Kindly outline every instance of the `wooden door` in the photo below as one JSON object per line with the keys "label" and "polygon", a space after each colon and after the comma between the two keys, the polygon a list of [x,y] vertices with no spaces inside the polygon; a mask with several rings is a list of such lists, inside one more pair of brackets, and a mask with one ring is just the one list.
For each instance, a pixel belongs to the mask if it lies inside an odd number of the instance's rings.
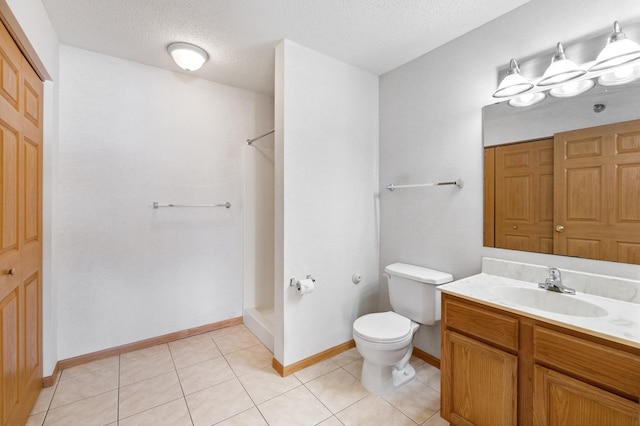
{"label": "wooden door", "polygon": [[3,425],[17,425],[25,423],[42,386],[42,278],[41,274],[42,196],[42,84],[4,27],[0,24],[0,249],[0,376],[1,384],[0,419]]}
{"label": "wooden door", "polygon": [[442,416],[455,425],[493,426],[500,425],[517,425],[517,357],[508,353],[451,331],[445,331],[443,340],[442,371],[448,374],[442,381]]}
{"label": "wooden door", "polygon": [[553,139],[535,141],[495,147],[495,247],[509,249],[547,253],[553,253],[553,183],[554,179],[553,160]]}
{"label": "wooden door", "polygon": [[495,147],[489,147],[484,149],[484,188],[483,192],[484,196],[483,233],[483,245],[487,247],[495,247]]}
{"label": "wooden door", "polygon": [[636,403],[549,369],[536,365],[534,373],[534,426],[640,426],[640,405]]}
{"label": "wooden door", "polygon": [[640,264],[640,120],[555,134],[555,215],[554,219],[555,231],[554,254]]}

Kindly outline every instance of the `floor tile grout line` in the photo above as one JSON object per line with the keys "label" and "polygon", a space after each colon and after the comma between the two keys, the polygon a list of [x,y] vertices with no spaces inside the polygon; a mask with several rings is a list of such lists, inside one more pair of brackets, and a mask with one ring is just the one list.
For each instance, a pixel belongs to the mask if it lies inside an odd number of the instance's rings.
{"label": "floor tile grout line", "polygon": [[194,421],[192,416],[191,411],[187,402],[186,397],[180,376],[178,373],[178,369],[175,363],[175,360],[173,356],[173,352],[171,347],[172,346],[168,344],[168,348],[171,358],[174,369],[181,391],[183,400],[188,412],[190,420],[192,425],[194,425]]}
{"label": "floor tile grout line", "polygon": [[[169,401],[167,401],[159,405],[145,409],[142,411],[135,413],[123,418],[118,420],[118,425],[121,420],[125,420],[153,410],[155,409],[174,402],[185,398],[181,397],[178,397]],[[110,425],[114,423],[112,422],[107,424]]]}
{"label": "floor tile grout line", "polygon": [[54,388],[52,392],[51,397],[48,404],[46,409],[44,412],[45,414],[41,424],[44,425],[46,421],[46,419],[51,409],[51,405],[60,380],[60,376],[54,383]]}
{"label": "floor tile grout line", "polygon": [[[313,381],[330,373],[331,372],[328,372],[306,383],[303,383],[303,385],[316,399],[322,405],[332,414],[327,419],[331,417],[331,416],[335,416],[339,413],[335,413],[311,390],[308,386],[307,388],[307,383],[309,383]],[[338,370],[336,369],[337,370],[332,370],[332,372]],[[343,411],[344,410],[340,410],[339,412]],[[343,408],[346,409],[347,407]],[[322,420],[325,421],[326,419]]]}
{"label": "floor tile grout line", "polygon": [[[113,388],[87,396],[81,398],[77,400],[66,403],[56,407],[52,407],[53,400],[55,396],[58,391],[58,387],[63,380],[60,380],[64,374],[64,369],[60,376],[53,386],[54,388],[49,402],[45,411],[45,418],[49,411],[64,407],[79,402],[114,391],[119,389],[119,371],[118,374],[118,384],[116,388]],[[94,373],[111,367],[104,367],[99,369],[88,371],[84,373],[65,380],[63,381],[67,381],[73,380],[82,376]],[[42,413],[35,413],[40,415]],[[118,364],[119,367],[119,361]]]}
{"label": "floor tile grout line", "polygon": [[[88,400],[89,399],[104,395],[111,392],[118,391],[118,389],[117,388],[113,388],[102,392],[100,392],[90,396],[84,397],[75,401],[70,402],[56,407],[48,408],[46,411],[47,413],[51,411],[55,410]],[[35,413],[38,414],[42,414],[40,413]]]}
{"label": "floor tile grout line", "polygon": [[[313,392],[306,385],[314,380],[336,371],[337,369],[328,372],[323,374],[303,384],[320,403],[327,408],[338,421],[339,419],[337,416],[338,414],[362,401],[363,400],[371,396],[376,396],[381,398],[386,402],[398,412],[416,425],[420,425],[405,413],[398,407],[390,401],[385,398],[381,395],[377,395],[367,390],[368,394],[350,404],[334,414]],[[360,380],[352,374],[342,366],[338,367],[356,379]],[[432,417],[430,415],[425,421]],[[346,364],[344,366],[351,364],[352,363]]]}
{"label": "floor tile grout line", "polygon": [[421,425],[423,425],[427,423],[430,419],[435,417],[437,415],[438,417],[442,417],[440,415],[440,409],[438,409],[438,410],[426,419],[425,420]]}
{"label": "floor tile grout line", "polygon": [[[251,396],[245,386],[240,379],[240,376],[236,372],[231,366],[227,358],[226,359],[226,354],[222,354],[222,356],[234,375],[236,379],[243,389],[252,402],[253,403],[253,407],[247,409],[230,417],[231,418],[251,409],[252,408],[256,408],[256,409],[267,425],[269,425],[269,423],[262,413],[255,401]],[[221,421],[228,420],[225,419]],[[214,341],[215,344],[215,338]]]}
{"label": "floor tile grout line", "polygon": [[259,342],[260,343],[255,344],[245,347],[238,349],[228,353],[223,353],[222,350],[219,349],[222,355],[225,356],[230,355],[249,349],[259,346],[265,346],[266,349],[266,347],[263,343]]}

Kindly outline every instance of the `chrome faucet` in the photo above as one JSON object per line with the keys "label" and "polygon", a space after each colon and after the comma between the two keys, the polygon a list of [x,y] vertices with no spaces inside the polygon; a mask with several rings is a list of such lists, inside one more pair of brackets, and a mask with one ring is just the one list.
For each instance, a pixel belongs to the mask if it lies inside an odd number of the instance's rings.
{"label": "chrome faucet", "polygon": [[561,281],[561,274],[559,269],[550,266],[549,271],[549,276],[544,283],[539,283],[537,287],[552,291],[567,294],[575,294],[575,290],[564,286]]}

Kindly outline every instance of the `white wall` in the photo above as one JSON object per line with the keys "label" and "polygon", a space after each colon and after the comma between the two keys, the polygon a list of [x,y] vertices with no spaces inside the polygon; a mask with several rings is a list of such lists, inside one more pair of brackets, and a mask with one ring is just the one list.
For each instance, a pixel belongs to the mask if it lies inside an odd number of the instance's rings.
{"label": "white wall", "polygon": [[[552,51],[557,41],[568,43],[582,37],[608,31],[614,20],[636,22],[640,13],[636,0],[615,1],[573,0],[558,2],[551,0],[534,0],[513,11],[381,77],[380,86],[380,187],[393,183],[419,183],[464,178],[465,188],[442,187],[381,193],[381,244],[380,267],[398,261],[422,265],[453,273],[456,280],[479,272],[483,254],[506,259],[514,257],[534,258],[529,254],[500,250],[482,249],[482,106],[493,102],[491,96],[497,85],[497,71],[507,65],[510,58],[525,58]],[[608,273],[640,276],[640,267],[551,256],[545,256],[541,261],[561,267],[597,272],[606,268]],[[440,354],[439,325],[421,328],[414,341],[416,346],[436,356]],[[384,281],[381,293],[381,308],[388,306],[388,295]]]}
{"label": "white wall", "polygon": [[58,109],[58,91],[59,59],[58,40],[41,0],[5,0],[8,6],[35,50],[38,57],[52,79],[44,82],[43,111],[44,120],[43,137],[44,144],[43,159],[43,296],[43,376],[51,376],[57,360],[57,286],[56,273],[52,243],[55,237],[55,212],[57,184]]}
{"label": "white wall", "polygon": [[[243,142],[273,120],[273,101],[270,97],[71,47],[61,46],[61,55],[58,235],[55,247],[59,279],[58,358],[62,359],[242,315]],[[162,203],[205,204],[231,202],[231,208],[176,208],[152,209],[153,200]]]}
{"label": "white wall", "polygon": [[[275,158],[276,190],[276,329],[275,358],[286,366],[352,339],[352,323],[359,315],[374,311],[377,305],[378,269],[378,178],[378,77],[286,40],[276,49],[276,153]],[[290,277],[303,278],[310,273],[316,280],[316,291],[300,297],[289,284]],[[355,286],[350,279],[354,273],[362,273],[363,281]]]}

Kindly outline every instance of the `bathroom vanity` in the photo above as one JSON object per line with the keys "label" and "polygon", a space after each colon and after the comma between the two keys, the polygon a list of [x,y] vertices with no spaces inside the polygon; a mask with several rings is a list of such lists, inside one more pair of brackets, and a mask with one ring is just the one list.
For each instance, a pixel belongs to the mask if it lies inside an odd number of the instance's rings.
{"label": "bathroom vanity", "polygon": [[[559,294],[537,288],[537,283],[483,273],[441,287],[442,293],[441,416],[455,425],[541,425],[610,426],[640,425],[640,304],[582,293],[580,288],[576,295]],[[629,280],[625,285],[612,284],[630,299],[637,297],[635,284]]]}

